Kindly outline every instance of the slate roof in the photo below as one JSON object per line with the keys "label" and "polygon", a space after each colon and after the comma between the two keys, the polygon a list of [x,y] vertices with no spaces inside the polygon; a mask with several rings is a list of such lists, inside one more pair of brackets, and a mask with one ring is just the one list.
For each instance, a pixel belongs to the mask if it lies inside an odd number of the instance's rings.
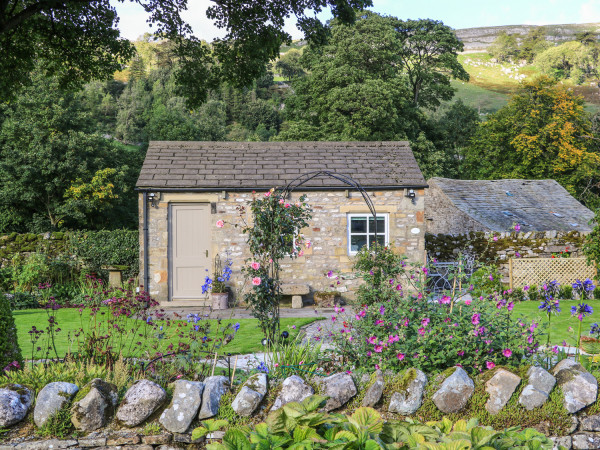
{"label": "slate roof", "polygon": [[512,179],[490,180],[458,180],[443,178],[432,178],[427,182],[433,187],[438,186],[456,207],[492,231],[508,231],[514,223],[519,223],[522,231],[568,231],[572,230],[583,231],[591,231],[589,223],[595,214],[576,200],[556,180],[526,180]]}
{"label": "slate roof", "polygon": [[[366,188],[397,187],[423,187],[427,186],[408,143],[404,141],[392,142],[207,142],[151,141],[136,186],[141,189],[148,188],[158,189],[187,188],[224,190],[231,189],[253,189],[283,187],[302,174],[315,171],[326,170],[350,176]],[[326,177],[318,177],[302,185],[313,188],[344,188],[344,184],[337,180]]]}

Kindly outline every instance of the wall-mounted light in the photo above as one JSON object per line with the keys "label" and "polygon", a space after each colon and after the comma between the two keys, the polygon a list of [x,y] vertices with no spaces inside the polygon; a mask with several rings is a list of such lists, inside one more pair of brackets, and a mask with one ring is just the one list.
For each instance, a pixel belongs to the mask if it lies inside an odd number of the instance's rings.
{"label": "wall-mounted light", "polygon": [[415,204],[416,204],[416,194],[414,190],[412,189],[408,189],[405,196],[408,198],[410,198],[412,203]]}
{"label": "wall-mounted light", "polygon": [[152,207],[157,208],[159,207],[160,197],[160,193],[156,194],[157,193],[150,192],[147,197],[149,202],[150,202]]}

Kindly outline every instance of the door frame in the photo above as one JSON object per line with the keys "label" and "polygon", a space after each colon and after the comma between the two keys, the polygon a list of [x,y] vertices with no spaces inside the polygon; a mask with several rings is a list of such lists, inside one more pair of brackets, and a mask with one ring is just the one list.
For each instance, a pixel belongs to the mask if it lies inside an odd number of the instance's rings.
{"label": "door frame", "polygon": [[[167,231],[168,237],[167,248],[168,270],[168,274],[167,278],[168,282],[168,302],[179,301],[183,301],[190,302],[190,306],[193,306],[192,302],[197,301],[209,300],[209,295],[204,298],[193,299],[185,300],[173,299],[173,259],[172,255],[173,249],[173,228],[172,224],[173,220],[173,206],[205,205],[210,207],[211,203],[207,201],[169,201],[167,209]],[[212,251],[212,245],[209,245],[209,259],[211,262],[213,258]]]}

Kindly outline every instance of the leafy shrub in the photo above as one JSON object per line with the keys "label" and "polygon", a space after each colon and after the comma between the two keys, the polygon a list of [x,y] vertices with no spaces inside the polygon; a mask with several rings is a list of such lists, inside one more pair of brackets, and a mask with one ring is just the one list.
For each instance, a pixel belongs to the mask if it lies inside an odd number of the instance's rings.
{"label": "leafy shrub", "polygon": [[560,288],[559,292],[559,296],[560,298],[565,300],[569,300],[573,298],[573,289],[571,285],[562,285]]}
{"label": "leafy shrub", "polygon": [[496,266],[489,265],[481,267],[474,272],[469,281],[470,284],[474,287],[471,295],[474,297],[486,296],[498,292],[502,292],[503,288],[502,281],[502,276]]}
{"label": "leafy shrub", "polygon": [[397,277],[405,271],[405,258],[395,253],[391,247],[373,246],[370,249],[365,246],[360,249],[356,256],[354,268],[357,277],[361,278],[366,282],[359,287],[356,296],[358,305],[371,305],[378,302],[387,301],[391,301],[398,298],[401,294],[401,286],[395,281]]}
{"label": "leafy shrub", "polygon": [[133,276],[137,274],[139,270],[139,235],[137,230],[104,230],[100,231],[84,231],[74,232],[69,235],[69,248],[75,255],[86,263],[91,270],[100,273],[104,273],[102,266],[127,266],[127,270],[123,273],[127,277]]}
{"label": "leafy shrub", "polygon": [[15,294],[4,294],[9,300],[11,309],[13,310],[31,309],[39,307],[39,303],[37,297],[31,293],[17,292],[13,293]]}
{"label": "leafy shrub", "polygon": [[9,370],[12,368],[20,368],[23,364],[23,360],[17,337],[17,332],[13,316],[11,310],[9,300],[6,296],[2,295],[0,297],[0,370]]}
{"label": "leafy shrub", "polygon": [[[421,448],[482,448],[497,449],[520,448],[552,449],[553,445],[552,440],[531,428],[519,432],[517,427],[498,432],[489,427],[480,426],[476,418],[468,421],[460,420],[455,423],[446,418],[440,421],[423,424],[416,422],[384,422],[380,413],[373,409],[364,407],[359,408],[351,415],[331,415],[319,411],[325,401],[324,397],[312,396],[299,403],[289,403],[268,416],[265,423],[258,424],[253,427],[231,428],[225,434],[221,443],[207,444],[207,450],[218,450],[276,448],[339,448],[372,450],[394,448],[398,449]],[[210,420],[193,431],[192,438],[198,438],[225,426],[224,421]]]}
{"label": "leafy shrub", "polygon": [[596,287],[593,292],[593,298],[599,300],[600,300],[600,286],[596,286]]}
{"label": "leafy shrub", "polygon": [[536,301],[540,300],[540,294],[537,286],[535,285],[530,285],[527,291],[527,295],[530,301]]}
{"label": "leafy shrub", "polygon": [[71,402],[67,402],[64,406],[51,416],[47,420],[42,427],[38,429],[36,434],[45,437],[56,437],[60,439],[63,439],[69,435],[74,429],[71,419]]}

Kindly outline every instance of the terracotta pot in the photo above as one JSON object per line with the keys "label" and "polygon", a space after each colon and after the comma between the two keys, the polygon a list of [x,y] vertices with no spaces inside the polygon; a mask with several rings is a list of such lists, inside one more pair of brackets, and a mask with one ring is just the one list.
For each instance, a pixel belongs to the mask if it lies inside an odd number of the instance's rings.
{"label": "terracotta pot", "polygon": [[215,310],[221,310],[228,309],[228,293],[226,292],[224,293],[211,293],[212,309]]}

